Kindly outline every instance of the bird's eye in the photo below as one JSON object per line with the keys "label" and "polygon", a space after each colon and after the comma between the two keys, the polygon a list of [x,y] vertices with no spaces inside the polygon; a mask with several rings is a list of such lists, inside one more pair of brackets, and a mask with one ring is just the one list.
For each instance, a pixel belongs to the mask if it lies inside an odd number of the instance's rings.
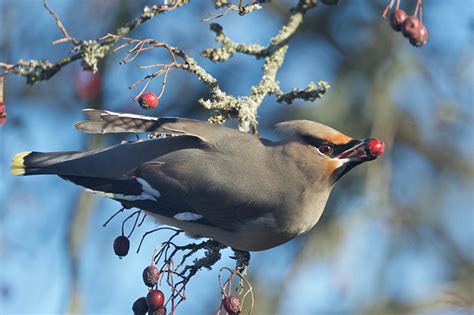
{"label": "bird's eye", "polygon": [[323,154],[327,156],[331,155],[333,152],[333,147],[329,144],[323,144],[319,147],[319,151]]}

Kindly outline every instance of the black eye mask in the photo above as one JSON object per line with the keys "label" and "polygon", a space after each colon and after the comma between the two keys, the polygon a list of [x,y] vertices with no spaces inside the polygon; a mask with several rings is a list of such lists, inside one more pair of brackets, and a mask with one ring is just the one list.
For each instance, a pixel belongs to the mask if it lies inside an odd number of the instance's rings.
{"label": "black eye mask", "polygon": [[331,154],[327,157],[333,158],[361,143],[361,141],[359,140],[352,140],[345,144],[336,145],[322,139],[309,136],[302,136],[303,140],[309,144],[319,149],[321,145],[326,144],[330,145],[333,149]]}

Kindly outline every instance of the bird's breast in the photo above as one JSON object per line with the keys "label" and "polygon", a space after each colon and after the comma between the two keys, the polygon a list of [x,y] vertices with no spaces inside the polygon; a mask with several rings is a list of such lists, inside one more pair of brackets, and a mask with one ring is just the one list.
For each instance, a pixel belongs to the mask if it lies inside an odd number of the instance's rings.
{"label": "bird's breast", "polygon": [[319,191],[315,192],[307,191],[303,191],[291,205],[289,209],[277,212],[277,216],[276,221],[279,226],[280,224],[280,230],[290,235],[296,236],[305,233],[315,226],[319,220],[324,210],[329,195],[329,191]]}

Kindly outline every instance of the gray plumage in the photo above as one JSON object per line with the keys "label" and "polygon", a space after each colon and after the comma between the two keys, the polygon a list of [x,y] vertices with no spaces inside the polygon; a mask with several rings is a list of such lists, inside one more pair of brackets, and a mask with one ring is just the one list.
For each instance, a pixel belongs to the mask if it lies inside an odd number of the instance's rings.
{"label": "gray plumage", "polygon": [[[320,218],[334,182],[346,171],[346,162],[335,157],[327,156],[321,153],[318,146],[329,141],[334,148],[346,152],[356,145],[360,147],[361,141],[351,139],[326,126],[311,121],[297,121],[281,123],[276,128],[287,137],[274,142],[232,129],[195,120],[179,118],[159,118],[97,110],[84,110],[88,119],[74,125],[81,131],[93,133],[149,132],[178,135],[174,137],[120,144],[107,148],[85,152],[23,153],[14,158],[12,172],[17,175],[54,174],[118,201],[127,207],[137,207],[150,213],[160,222],[181,228],[191,235],[210,237],[237,249],[254,251],[267,249],[284,243],[312,228]],[[370,156],[354,163],[358,164],[376,157]]]}

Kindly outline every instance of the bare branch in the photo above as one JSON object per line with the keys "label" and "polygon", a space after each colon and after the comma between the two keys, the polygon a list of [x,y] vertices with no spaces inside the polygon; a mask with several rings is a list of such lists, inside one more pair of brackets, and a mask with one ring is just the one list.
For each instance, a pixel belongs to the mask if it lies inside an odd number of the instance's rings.
{"label": "bare branch", "polygon": [[60,19],[58,15],[48,6],[48,4],[47,0],[43,0],[43,4],[45,8],[55,20],[58,27],[63,34],[64,38],[54,41],[53,44],[56,44],[64,42],[70,41],[76,46],[80,44],[80,42],[76,39],[70,36],[67,31]]}

